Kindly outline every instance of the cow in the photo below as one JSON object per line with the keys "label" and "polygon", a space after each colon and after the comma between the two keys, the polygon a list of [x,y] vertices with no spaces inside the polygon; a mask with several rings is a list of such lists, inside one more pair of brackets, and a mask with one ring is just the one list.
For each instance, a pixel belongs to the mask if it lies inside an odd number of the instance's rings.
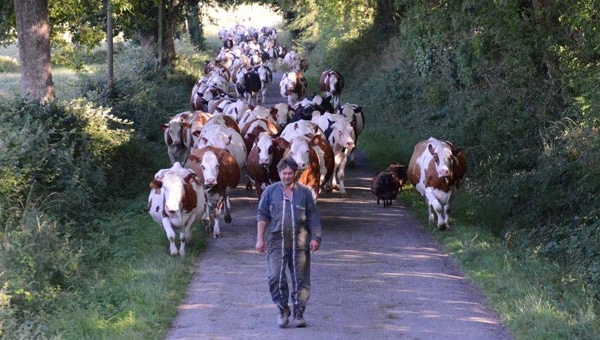
{"label": "cow", "polygon": [[327,112],[331,113],[335,112],[333,106],[331,103],[331,96],[324,98],[321,96],[313,93],[310,97],[305,98],[298,102],[293,105],[294,114],[290,121],[293,122],[300,120],[310,120],[314,117],[321,115]]}
{"label": "cow", "polygon": [[306,91],[308,84],[303,72],[297,71],[299,72],[292,71],[283,74],[280,83],[280,92],[281,96],[287,99],[289,105],[292,106],[298,101],[305,96]]}
{"label": "cow", "polygon": [[300,121],[293,122],[287,125],[281,132],[280,136],[285,139],[289,142],[296,136],[300,136],[311,137],[316,134],[322,134],[322,131],[317,124],[309,120],[298,120]]}
{"label": "cow", "polygon": [[236,89],[237,93],[244,98],[245,101],[250,105],[258,105],[258,96],[261,91],[262,87],[261,79],[259,73],[254,69],[250,69],[244,74],[242,78],[237,78]]}
{"label": "cow", "polygon": [[322,136],[318,135],[311,138],[303,136],[297,136],[292,139],[291,142],[283,141],[282,144],[287,145],[284,157],[290,157],[294,159],[298,165],[298,174],[297,178],[298,182],[307,186],[312,190],[313,198],[316,201],[320,193],[321,189],[322,168],[318,153],[314,148],[319,142],[320,137]]}
{"label": "cow", "polygon": [[278,135],[280,131],[278,125],[271,120],[270,119],[257,117],[247,123],[242,127],[241,131],[241,135],[245,143],[246,149],[249,153],[258,137],[261,132],[266,132],[273,136]]}
{"label": "cow", "polygon": [[283,130],[290,122],[295,113],[294,109],[287,103],[278,103],[273,105],[271,110],[272,116],[278,125],[280,130]]}
{"label": "cow", "polygon": [[429,213],[429,223],[434,221],[434,211],[437,216],[437,225],[440,230],[445,230],[450,228],[449,221],[449,216],[451,203],[462,183],[461,182],[467,171],[465,152],[463,148],[458,148],[448,141],[442,141],[432,137],[427,140],[420,141],[415,145],[414,150],[408,166],[408,178],[418,192],[425,198]]}
{"label": "cow", "polygon": [[343,197],[347,196],[344,183],[345,175],[345,169],[349,155],[356,146],[354,131],[350,123],[344,116],[336,114],[326,113],[313,118],[312,122],[316,123],[323,132],[330,144],[333,151],[335,161],[335,165],[330,183],[326,184],[326,188],[337,188]]}
{"label": "cow", "polygon": [[332,96],[332,103],[335,108],[339,105],[339,98],[342,91],[344,87],[344,79],[342,75],[338,72],[333,70],[327,70],[321,73],[319,84],[319,89],[328,96]]}
{"label": "cow", "polygon": [[[288,144],[280,137],[275,137],[267,132],[261,132],[258,136],[251,149],[247,159],[247,164],[246,171],[250,180],[254,183],[257,197],[260,198],[265,188],[270,184],[279,181],[279,174],[277,169],[277,165],[282,158]],[[246,189],[251,190],[251,184],[247,184]]]}
{"label": "cow", "polygon": [[271,83],[273,79],[273,75],[271,70],[268,66],[262,65],[255,69],[259,76],[261,84],[260,95],[261,93],[260,102],[264,103],[266,99],[266,95],[269,84]]}
{"label": "cow", "polygon": [[371,185],[371,191],[377,198],[377,204],[378,206],[381,199],[384,207],[391,206],[394,199],[395,200],[398,194],[402,189],[407,180],[406,166],[398,163],[389,165],[385,170],[378,173],[372,178]]}
{"label": "cow", "polygon": [[335,113],[343,115],[349,120],[354,130],[355,134],[356,142],[364,129],[365,122],[365,118],[364,114],[363,107],[357,104],[345,103],[344,105],[337,107]]}
{"label": "cow", "polygon": [[[230,127],[222,123],[211,123],[209,122],[203,127],[197,143],[193,146],[196,148],[201,148],[207,146],[212,146],[225,149],[234,157],[239,168],[240,169],[245,168],[247,152],[244,140],[238,130]],[[225,116],[225,117],[229,118],[231,117]]]}
{"label": "cow", "polygon": [[187,120],[193,115],[188,110],[177,114],[170,119],[168,123],[162,124],[159,126],[164,132],[164,141],[166,145],[169,159],[172,165],[179,160],[183,161],[187,157],[189,149],[186,143],[188,136],[188,129],[191,127]]}
{"label": "cow", "polygon": [[[150,191],[147,208],[149,213],[155,222],[162,226],[166,233],[169,243],[169,250],[171,255],[176,255],[185,256],[185,247],[192,239],[192,226],[196,221],[200,221],[205,212],[206,206],[205,189],[201,182],[197,179],[197,175],[191,170],[183,168],[179,162],[175,162],[171,168],[167,169],[163,169],[157,172],[150,184]],[[175,243],[176,239],[175,230],[179,230],[180,246],[178,250]]]}
{"label": "cow", "polygon": [[231,203],[229,197],[230,191],[236,188],[240,180],[240,169],[234,157],[225,149],[209,146],[200,149],[194,148],[191,151],[185,166],[193,171],[200,177],[201,181],[204,185],[207,198],[206,203],[210,222],[207,225],[207,230],[213,230],[213,237],[218,238],[222,237],[220,226],[220,217],[223,213],[225,223],[231,223]]}

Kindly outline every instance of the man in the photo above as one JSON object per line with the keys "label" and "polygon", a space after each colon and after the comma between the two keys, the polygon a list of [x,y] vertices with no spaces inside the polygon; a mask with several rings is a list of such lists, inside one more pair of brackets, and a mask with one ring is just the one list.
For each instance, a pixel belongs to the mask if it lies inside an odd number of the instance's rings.
{"label": "man", "polygon": [[[298,166],[292,158],[283,158],[278,165],[279,176],[281,181],[268,186],[263,193],[259,202],[257,213],[257,233],[256,250],[261,254],[267,251],[267,270],[269,286],[272,300],[279,308],[278,326],[284,328],[289,324],[290,309],[288,303],[290,291],[286,274],[287,267],[291,281],[291,298],[293,306],[293,319],[296,327],[306,327],[306,322],[304,318],[304,311],[310,295],[310,253],[318,250],[321,242],[321,222],[311,190],[306,186],[296,181]],[[265,246],[265,233],[267,229],[267,243]]]}

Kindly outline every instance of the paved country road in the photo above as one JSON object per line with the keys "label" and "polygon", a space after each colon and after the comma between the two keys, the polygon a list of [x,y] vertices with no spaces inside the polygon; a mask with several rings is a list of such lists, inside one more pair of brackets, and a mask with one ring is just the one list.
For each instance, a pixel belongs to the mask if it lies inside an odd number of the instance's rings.
{"label": "paved country road", "polygon": [[[484,298],[477,288],[465,278],[456,264],[413,216],[409,210],[398,202],[387,208],[376,205],[375,198],[370,192],[370,180],[375,172],[359,152],[356,165],[346,171],[347,198],[343,198],[336,192],[322,195],[317,204],[323,221],[323,242],[319,251],[312,256],[312,294],[305,313],[307,328],[277,328],[278,309],[271,302],[266,279],[266,257],[255,252],[257,198],[255,194],[244,189],[245,179],[233,194],[232,205],[233,222],[222,227],[223,239],[209,239],[206,251],[199,260],[185,299],[178,308],[178,313],[165,339],[313,339],[317,340],[344,339],[406,339],[499,340],[512,338],[497,316],[486,306]],[[277,85],[281,74],[276,74],[267,104],[280,102]]]}

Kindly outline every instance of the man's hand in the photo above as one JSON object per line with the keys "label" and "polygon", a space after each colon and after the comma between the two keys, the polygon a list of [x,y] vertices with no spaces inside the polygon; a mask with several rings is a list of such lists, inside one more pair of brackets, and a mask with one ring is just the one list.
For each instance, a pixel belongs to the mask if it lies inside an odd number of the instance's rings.
{"label": "man's hand", "polygon": [[258,239],[255,246],[256,250],[259,254],[263,254],[266,250],[266,248],[264,240],[261,238],[262,239]]}
{"label": "man's hand", "polygon": [[317,251],[320,247],[320,242],[316,240],[311,240],[310,243],[310,251],[313,253]]}
{"label": "man's hand", "polygon": [[265,230],[267,226],[267,221],[258,221],[257,224],[257,239],[255,248],[258,253],[262,254],[266,251],[266,247],[264,239]]}

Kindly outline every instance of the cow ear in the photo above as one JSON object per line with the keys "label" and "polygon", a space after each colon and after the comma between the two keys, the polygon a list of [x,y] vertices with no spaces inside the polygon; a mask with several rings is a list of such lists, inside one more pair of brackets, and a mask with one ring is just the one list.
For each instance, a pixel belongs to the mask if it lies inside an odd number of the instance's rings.
{"label": "cow ear", "polygon": [[156,180],[157,179],[153,180],[152,180],[150,184],[150,187],[155,190],[158,189],[162,188],[162,181]]}
{"label": "cow ear", "polygon": [[197,182],[197,175],[194,173],[190,173],[189,175],[185,177],[184,182],[189,183],[187,184],[192,184],[193,182]]}
{"label": "cow ear", "polygon": [[189,155],[188,156],[188,161],[190,161],[190,162],[195,164],[200,163],[200,158],[199,158],[196,156],[191,154]]}
{"label": "cow ear", "polygon": [[433,156],[435,153],[435,151],[432,145],[430,144],[428,144],[428,150]]}
{"label": "cow ear", "polygon": [[311,138],[310,143],[313,146],[315,146],[319,144],[319,141],[321,137],[320,135],[315,135]]}
{"label": "cow ear", "polygon": [[161,124],[160,127],[161,130],[166,130],[169,126],[169,125],[165,123],[166,124]]}
{"label": "cow ear", "polygon": [[269,133],[273,135],[277,135],[279,132],[279,131],[278,127],[274,124],[272,122],[268,121],[268,127]]}
{"label": "cow ear", "polygon": [[271,107],[270,110],[270,114],[273,119],[276,119],[277,117],[278,109],[275,107]]}
{"label": "cow ear", "polygon": [[463,148],[452,148],[452,153],[454,156],[458,156],[462,154],[464,155],[465,151],[465,149]]}
{"label": "cow ear", "polygon": [[273,144],[279,146],[280,148],[285,149],[289,148],[290,143],[288,141],[281,137],[279,137],[273,140]]}

